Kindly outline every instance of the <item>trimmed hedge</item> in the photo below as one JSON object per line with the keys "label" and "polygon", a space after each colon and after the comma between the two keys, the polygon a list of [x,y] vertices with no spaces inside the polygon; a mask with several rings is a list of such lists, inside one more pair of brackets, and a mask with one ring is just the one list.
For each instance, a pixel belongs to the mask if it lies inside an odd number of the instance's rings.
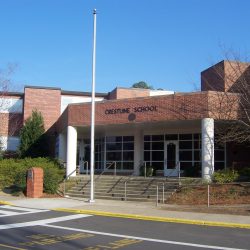
{"label": "trimmed hedge", "polygon": [[59,163],[55,160],[47,158],[25,158],[23,159],[4,159],[0,160],[0,189],[11,186],[15,186],[20,188],[23,192],[26,188],[26,178],[27,170],[32,167],[39,167],[43,168],[44,172],[44,193],[56,193],[60,182],[62,181],[65,173],[64,169],[61,168]]}

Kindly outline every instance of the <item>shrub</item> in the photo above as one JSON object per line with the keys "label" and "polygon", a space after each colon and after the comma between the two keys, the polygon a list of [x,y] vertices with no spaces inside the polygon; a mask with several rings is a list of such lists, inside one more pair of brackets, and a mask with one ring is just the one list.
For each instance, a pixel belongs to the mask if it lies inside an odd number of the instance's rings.
{"label": "shrub", "polygon": [[229,183],[237,180],[239,176],[238,172],[234,170],[228,169],[222,169],[224,170],[219,170],[213,174],[213,180],[214,182],[222,184],[223,183]]}
{"label": "shrub", "polygon": [[39,167],[43,168],[44,172],[44,192],[50,193],[54,193],[56,192],[60,182],[63,180],[64,174],[64,170],[60,166],[57,161],[47,158],[26,158],[22,159],[8,159],[0,160],[0,189],[10,186],[14,186],[18,187],[22,190],[26,190],[26,174],[28,169],[32,167]]}
{"label": "shrub", "polygon": [[[154,170],[155,169],[151,166],[147,166],[146,169],[146,176],[148,177],[153,176]],[[140,174],[141,176],[145,176],[145,167],[146,166],[142,165],[140,167]]]}

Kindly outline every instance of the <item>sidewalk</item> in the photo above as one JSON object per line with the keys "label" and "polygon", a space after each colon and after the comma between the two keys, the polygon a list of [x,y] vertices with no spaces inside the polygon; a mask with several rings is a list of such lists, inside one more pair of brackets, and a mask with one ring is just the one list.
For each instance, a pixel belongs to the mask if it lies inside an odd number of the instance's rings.
{"label": "sidewalk", "polygon": [[[78,200],[66,198],[37,198],[33,199],[24,197],[15,197],[7,195],[0,195],[0,203],[7,202],[15,206],[34,208],[55,210],[60,211],[82,213],[88,213],[100,215],[129,218],[135,218],[147,220],[151,220],[183,223],[204,225],[234,227],[250,228],[250,216],[208,213],[201,213],[181,211],[173,211],[173,205],[161,204],[158,206],[152,203],[140,202],[141,203],[107,200],[97,200],[93,203],[89,203],[88,201]],[[166,209],[171,207],[171,211]],[[178,206],[178,210],[180,210],[180,206]]]}

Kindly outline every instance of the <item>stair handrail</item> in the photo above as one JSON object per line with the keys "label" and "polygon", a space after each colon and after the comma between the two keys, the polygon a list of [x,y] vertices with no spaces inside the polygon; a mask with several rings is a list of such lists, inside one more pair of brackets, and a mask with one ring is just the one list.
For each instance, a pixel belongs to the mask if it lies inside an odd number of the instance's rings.
{"label": "stair handrail", "polygon": [[88,172],[89,168],[87,167],[89,166],[88,161],[84,161],[83,163],[84,167],[86,163],[86,173],[85,171],[86,175],[88,175],[89,170]]}
{"label": "stair handrail", "polygon": [[109,164],[108,167],[105,168],[95,179],[96,182],[110,167],[114,164],[114,174],[116,177],[116,161],[112,161],[114,162],[106,162],[106,164]]}
{"label": "stair handrail", "polygon": [[67,173],[63,181],[63,194],[65,197],[65,193],[66,189],[65,191],[66,187],[65,186],[66,182],[69,178],[71,176],[76,172],[77,172],[77,168],[75,169],[70,173],[67,175]]}
{"label": "stair handrail", "polygon": [[181,173],[180,166],[180,161],[178,161],[175,166],[175,168],[173,168],[171,172],[169,172],[167,176],[164,177],[169,178],[174,171],[177,170],[178,174],[179,186],[180,184],[180,171]]}

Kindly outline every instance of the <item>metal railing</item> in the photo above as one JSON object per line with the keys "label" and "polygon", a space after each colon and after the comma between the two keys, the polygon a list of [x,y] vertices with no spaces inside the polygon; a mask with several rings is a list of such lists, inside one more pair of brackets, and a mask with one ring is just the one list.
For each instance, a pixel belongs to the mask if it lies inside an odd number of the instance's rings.
{"label": "metal railing", "polygon": [[165,184],[164,183],[160,183],[156,185],[156,206],[158,206],[160,200],[159,197],[159,188],[160,190],[159,186],[162,185],[162,204],[166,203],[165,202]]}
{"label": "metal railing", "polygon": [[105,172],[111,168],[111,166],[114,166],[114,176],[116,176],[116,169],[117,171],[116,161],[112,161],[114,162],[109,162],[105,164],[109,164],[95,179],[95,181],[99,179]]}
{"label": "metal railing", "polygon": [[66,175],[66,176],[63,181],[63,196],[65,196],[66,190],[66,182],[69,178],[71,176],[75,173],[77,172],[77,168],[70,173],[71,174]]}
{"label": "metal railing", "polygon": [[179,181],[179,185],[181,185],[181,181],[180,176],[181,172],[180,165],[180,161],[178,161],[175,166],[175,168],[173,168],[171,172],[169,172],[167,176],[164,177],[168,178],[171,177],[174,172],[177,171],[178,181]]}

